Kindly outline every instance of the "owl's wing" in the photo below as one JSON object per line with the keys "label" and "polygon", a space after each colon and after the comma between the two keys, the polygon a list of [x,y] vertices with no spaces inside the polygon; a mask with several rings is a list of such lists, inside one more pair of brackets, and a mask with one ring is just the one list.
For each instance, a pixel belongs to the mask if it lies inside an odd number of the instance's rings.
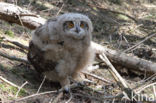
{"label": "owl's wing", "polygon": [[49,44],[47,43],[49,43],[53,44],[57,42],[59,38],[56,27],[57,21],[57,19],[50,19],[43,25],[42,25],[35,30],[32,34],[32,42],[36,45],[41,49],[42,49],[46,46]]}
{"label": "owl's wing", "polygon": [[29,48],[27,57],[30,63],[31,63],[38,73],[42,74],[43,72],[52,71],[56,66],[57,64],[58,63],[51,60],[45,60],[44,57],[44,53],[46,52],[43,51],[34,44],[33,44],[32,40],[29,44]]}

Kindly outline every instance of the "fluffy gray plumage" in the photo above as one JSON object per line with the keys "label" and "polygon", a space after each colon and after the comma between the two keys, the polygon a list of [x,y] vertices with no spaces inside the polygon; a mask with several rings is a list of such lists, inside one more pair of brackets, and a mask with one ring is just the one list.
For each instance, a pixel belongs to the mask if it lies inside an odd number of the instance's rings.
{"label": "fluffy gray plumage", "polygon": [[46,76],[49,80],[61,82],[60,83],[64,88],[64,86],[68,86],[70,84],[69,77],[76,78],[79,73],[79,71],[84,69],[91,64],[94,58],[94,53],[92,49],[91,44],[92,31],[93,29],[91,20],[86,16],[78,13],[68,13],[57,17],[53,19],[49,19],[46,23],[38,28],[33,32],[32,39],[32,43],[38,47],[41,51],[44,51],[44,60],[52,61],[58,64],[55,67],[51,68],[51,71],[43,71],[42,74],[46,75]]}

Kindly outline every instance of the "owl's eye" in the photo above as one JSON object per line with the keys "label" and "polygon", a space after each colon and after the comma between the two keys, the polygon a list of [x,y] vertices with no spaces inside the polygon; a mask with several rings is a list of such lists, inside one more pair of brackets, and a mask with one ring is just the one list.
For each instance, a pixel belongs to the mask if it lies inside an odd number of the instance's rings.
{"label": "owl's eye", "polygon": [[83,28],[84,28],[88,29],[88,25],[85,21],[81,21],[80,23],[80,27]]}
{"label": "owl's eye", "polygon": [[83,28],[85,27],[83,26],[85,26],[83,22],[81,22],[80,27]]}
{"label": "owl's eye", "polygon": [[69,21],[67,26],[69,27],[67,28],[73,28],[74,27],[74,23],[71,21]]}

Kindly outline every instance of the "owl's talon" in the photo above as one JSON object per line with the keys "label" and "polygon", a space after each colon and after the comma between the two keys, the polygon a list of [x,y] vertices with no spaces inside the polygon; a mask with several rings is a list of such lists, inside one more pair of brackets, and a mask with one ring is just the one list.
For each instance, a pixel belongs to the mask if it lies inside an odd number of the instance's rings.
{"label": "owl's talon", "polygon": [[71,92],[70,91],[70,87],[69,86],[65,86],[64,88],[64,92],[67,93]]}

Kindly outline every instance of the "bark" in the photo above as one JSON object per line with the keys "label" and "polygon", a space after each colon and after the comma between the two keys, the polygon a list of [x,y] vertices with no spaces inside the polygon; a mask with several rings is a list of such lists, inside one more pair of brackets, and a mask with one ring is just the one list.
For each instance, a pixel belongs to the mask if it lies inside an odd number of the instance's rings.
{"label": "bark", "polygon": [[127,54],[120,52],[119,52],[115,50],[110,49],[100,45],[94,42],[92,42],[92,45],[94,45],[94,49],[95,49],[97,54],[100,54],[105,53],[107,57],[111,60],[112,63],[113,61],[113,64],[123,66],[129,69],[132,69],[138,71],[146,72],[151,74],[156,73],[156,63],[150,62],[152,61],[148,61],[144,59],[143,59],[133,56],[128,56]]}
{"label": "bark", "polygon": [[7,21],[10,23],[15,23],[21,25],[22,25],[30,29],[34,29],[42,24],[44,24],[46,20],[43,18],[42,18],[39,16],[33,14],[27,10],[25,10],[21,8],[18,6],[11,4],[0,2],[0,19]]}
{"label": "bark", "polygon": [[[97,55],[98,54],[100,54],[105,53],[106,55],[111,61],[112,62],[118,65],[124,66],[124,67],[139,71],[146,71],[148,73],[156,73],[156,63],[153,63],[149,61],[135,57],[129,56],[127,54],[118,52],[119,51],[112,50],[104,47],[94,42],[91,43],[94,45]],[[35,15],[35,14],[32,13],[19,7],[12,4],[4,3],[1,2],[0,5],[1,9],[0,10],[0,19],[13,23],[18,23],[16,24],[22,25],[21,22],[22,22],[24,26],[32,30],[45,23],[46,20],[45,19]]]}

